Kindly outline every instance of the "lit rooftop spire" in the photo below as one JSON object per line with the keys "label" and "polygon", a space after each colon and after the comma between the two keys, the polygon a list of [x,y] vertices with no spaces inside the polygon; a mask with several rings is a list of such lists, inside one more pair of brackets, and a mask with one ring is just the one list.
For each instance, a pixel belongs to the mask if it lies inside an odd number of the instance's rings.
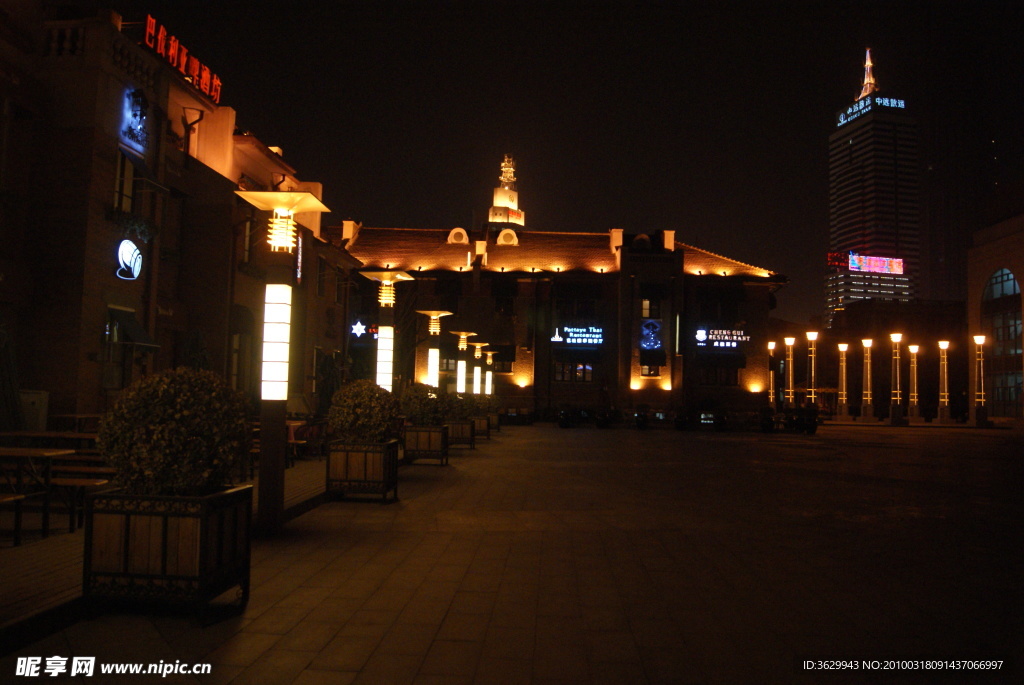
{"label": "lit rooftop spire", "polygon": [[870,48],[867,48],[865,62],[864,64],[865,68],[864,80],[861,93],[856,100],[859,100],[878,90],[872,71],[873,64],[871,58]]}
{"label": "lit rooftop spire", "polygon": [[515,185],[516,179],[514,175],[515,169],[515,162],[511,155],[506,154],[501,165],[501,174],[500,179],[501,187],[508,190],[515,190]]}

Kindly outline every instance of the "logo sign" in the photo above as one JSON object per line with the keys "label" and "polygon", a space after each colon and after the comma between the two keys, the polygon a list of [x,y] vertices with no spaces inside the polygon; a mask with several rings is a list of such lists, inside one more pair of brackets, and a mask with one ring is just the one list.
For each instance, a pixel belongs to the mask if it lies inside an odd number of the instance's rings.
{"label": "logo sign", "polygon": [[849,254],[849,271],[866,272],[888,274],[904,274],[904,265],[902,259],[861,255],[851,252]]}
{"label": "logo sign", "polygon": [[356,323],[351,326],[351,334],[360,339],[364,334],[369,334],[373,339],[377,339],[378,329],[378,324],[372,324],[368,326],[357,320]]}
{"label": "logo sign", "polygon": [[149,138],[146,120],[148,115],[149,103],[141,88],[127,92],[123,101],[121,139],[125,144],[142,154],[148,146]]}
{"label": "logo sign", "polygon": [[177,37],[169,34],[165,27],[157,22],[151,15],[147,15],[144,41],[146,46],[153,50],[172,67],[176,68],[195,90],[209,97],[215,104],[220,101],[222,83],[219,77],[192,55]]}
{"label": "logo sign", "polygon": [[140,274],[142,263],[142,256],[140,251],[136,245],[130,240],[122,240],[118,248],[118,259],[120,266],[116,273],[117,277],[126,280],[136,280]]}
{"label": "logo sign", "polygon": [[837,117],[837,127],[841,126],[872,110],[875,106],[896,109],[906,109],[905,100],[892,98],[868,96],[855,102],[844,111],[839,113]]}
{"label": "logo sign", "polygon": [[603,343],[603,328],[594,326],[578,327],[561,326],[562,335],[559,334],[559,328],[556,328],[555,335],[551,337],[551,342],[563,342],[567,344],[580,345],[599,345]]}
{"label": "logo sign", "polygon": [[641,325],[641,336],[639,342],[639,347],[644,350],[656,350],[662,348],[662,324],[660,320],[652,319],[644,319]]}
{"label": "logo sign", "polygon": [[750,336],[746,334],[744,330],[716,329],[697,329],[695,336],[698,347],[723,349],[735,349],[739,347],[739,343],[749,342]]}

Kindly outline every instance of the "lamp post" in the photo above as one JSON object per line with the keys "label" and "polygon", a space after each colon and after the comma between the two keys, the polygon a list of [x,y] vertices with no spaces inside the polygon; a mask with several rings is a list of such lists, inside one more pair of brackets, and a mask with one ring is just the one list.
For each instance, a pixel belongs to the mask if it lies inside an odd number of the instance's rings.
{"label": "lamp post", "polygon": [[975,360],[975,385],[974,401],[972,407],[974,424],[980,427],[987,425],[987,409],[985,405],[984,372],[984,362],[983,353],[986,336],[982,335],[973,336],[976,351]]}
{"label": "lamp post", "polygon": [[767,343],[768,349],[768,388],[769,404],[774,408],[776,403],[775,392],[774,352],[776,345],[776,341],[770,341]]}
{"label": "lamp post", "polygon": [[872,339],[863,339],[862,344],[864,351],[863,376],[862,402],[861,411],[861,420],[866,421],[874,421],[874,412],[872,400],[872,381],[871,358]]}
{"label": "lamp post", "polygon": [[379,315],[377,346],[376,383],[387,391],[392,391],[393,368],[394,362],[395,314],[396,295],[394,287],[397,282],[413,279],[403,271],[388,270],[361,272],[365,276],[379,283],[378,293]]}
{"label": "lamp post", "polygon": [[785,401],[787,408],[794,406],[793,360],[793,346],[795,343],[795,337],[787,337],[783,339],[787,349],[786,368],[786,378],[787,382],[785,392]]}
{"label": "lamp post", "polygon": [[466,393],[467,362],[465,358],[465,353],[468,349],[468,343],[467,338],[478,335],[474,332],[464,331],[449,331],[453,334],[459,336],[458,349],[458,356],[456,364],[456,393]]}
{"label": "lamp post", "polygon": [[267,231],[269,250],[263,257],[266,270],[261,378],[260,437],[257,526],[268,532],[283,526],[285,465],[287,446],[287,402],[289,394],[292,285],[296,271],[297,226],[294,218],[296,214],[329,211],[317,197],[308,191],[235,191],[239,196],[258,210],[272,212]]}
{"label": "lamp post", "polygon": [[900,371],[900,343],[903,335],[899,333],[893,333],[889,335],[892,344],[891,400],[890,411],[890,424],[895,425],[903,425],[903,413],[901,392]]}
{"label": "lamp post", "polygon": [[919,345],[914,344],[907,346],[911,356],[910,361],[909,396],[907,417],[912,420],[917,420],[921,418],[918,387],[918,354],[920,349]]}
{"label": "lamp post", "polygon": [[816,382],[816,342],[818,333],[814,331],[807,331],[806,336],[808,343],[808,375],[807,400],[809,405],[813,407],[817,407]]}
{"label": "lamp post", "polygon": [[948,355],[949,341],[941,339],[938,343],[940,354],[939,402],[938,411],[938,419],[940,423],[951,423],[951,413],[949,403],[948,376]]}
{"label": "lamp post", "polygon": [[440,318],[451,314],[452,312],[436,310],[420,310],[416,312],[429,317],[428,328],[428,338],[430,342],[427,352],[427,370],[424,383],[435,388],[439,387],[440,365],[440,350],[438,346],[441,330]]}
{"label": "lamp post", "polygon": [[481,394],[482,390],[483,376],[483,371],[481,366],[483,354],[482,348],[490,344],[483,342],[474,342],[469,344],[474,347],[473,384],[473,394]]}
{"label": "lamp post", "polygon": [[847,343],[838,343],[839,359],[839,379],[838,388],[837,419],[841,420],[845,420],[849,417],[848,402],[847,373],[847,358],[846,354],[849,346]]}

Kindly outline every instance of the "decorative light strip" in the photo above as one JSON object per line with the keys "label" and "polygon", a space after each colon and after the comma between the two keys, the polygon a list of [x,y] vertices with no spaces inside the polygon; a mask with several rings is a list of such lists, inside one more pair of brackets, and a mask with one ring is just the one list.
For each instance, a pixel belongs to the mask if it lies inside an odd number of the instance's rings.
{"label": "decorative light strip", "polygon": [[477,395],[481,393],[481,367],[477,366],[473,366],[473,394],[477,394]]}
{"label": "decorative light strip", "polygon": [[394,346],[394,326],[380,325],[378,329],[377,348],[377,359],[376,382],[379,386],[389,391],[392,391],[392,377]]}
{"label": "decorative light strip", "polygon": [[267,284],[265,294],[263,349],[261,389],[261,399],[266,400],[288,400],[288,376],[292,290],[291,286],[283,284]]}
{"label": "decorative light strip", "polygon": [[275,209],[268,228],[268,241],[272,251],[278,252],[283,251],[292,252],[296,245],[296,224],[290,211],[285,209]]}
{"label": "decorative light strip", "polygon": [[456,388],[456,393],[465,393],[466,389],[466,362],[463,360],[458,360],[457,363]]}
{"label": "decorative light strip", "polygon": [[493,386],[493,372],[489,370],[485,372],[484,390],[484,394],[488,396],[492,394]]}
{"label": "decorative light strip", "polygon": [[440,352],[438,348],[428,348],[426,384],[436,388],[439,386]]}

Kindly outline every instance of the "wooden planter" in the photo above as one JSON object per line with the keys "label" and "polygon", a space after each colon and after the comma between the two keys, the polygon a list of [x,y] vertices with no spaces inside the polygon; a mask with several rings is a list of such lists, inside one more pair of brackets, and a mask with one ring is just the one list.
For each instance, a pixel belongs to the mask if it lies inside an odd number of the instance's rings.
{"label": "wooden planter", "polygon": [[486,415],[472,417],[471,419],[474,425],[474,434],[477,438],[488,439],[490,438],[490,418]]}
{"label": "wooden planter", "polygon": [[474,420],[470,419],[464,420],[452,420],[448,421],[449,435],[449,445],[466,445],[471,448],[475,448]]}
{"label": "wooden planter", "polygon": [[252,502],[252,485],[243,485],[205,496],[141,496],[112,491],[87,494],[85,500],[85,534],[83,572],[83,596],[87,601],[120,600],[191,605],[202,612],[209,601],[235,586],[240,587],[242,607],[248,602],[250,583],[250,554]]}
{"label": "wooden planter", "polygon": [[500,431],[500,414],[496,412],[492,412],[487,415],[489,422],[489,426],[491,431]]}
{"label": "wooden planter", "polygon": [[411,462],[421,458],[438,459],[441,465],[448,465],[448,452],[449,430],[447,425],[441,426],[405,426],[404,431],[404,454],[405,460]]}
{"label": "wooden planter", "polygon": [[394,491],[394,497],[397,501],[397,485],[398,439],[382,443],[349,443],[339,440],[331,441],[327,463],[326,490],[328,494],[381,494],[385,502],[389,492]]}

